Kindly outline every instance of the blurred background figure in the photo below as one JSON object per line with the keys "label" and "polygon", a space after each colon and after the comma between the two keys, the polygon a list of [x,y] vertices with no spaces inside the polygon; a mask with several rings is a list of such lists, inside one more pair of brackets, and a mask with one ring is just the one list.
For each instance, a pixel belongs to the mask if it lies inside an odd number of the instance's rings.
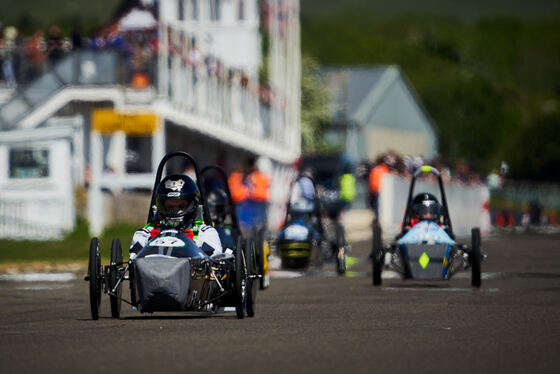
{"label": "blurred background figure", "polygon": [[249,220],[248,215],[249,214],[248,203],[249,189],[245,183],[245,179],[242,166],[240,164],[236,164],[233,169],[228,178],[228,184],[233,202],[235,205],[236,213],[238,217],[239,221],[242,226],[246,224]]}
{"label": "blurred background figure", "polygon": [[25,43],[25,51],[27,60],[29,63],[26,74],[26,79],[30,81],[40,75],[43,69],[43,64],[46,58],[45,53],[45,48],[43,36],[43,32],[41,30],[37,30]]}
{"label": "blurred background figure", "polygon": [[379,223],[379,195],[381,191],[381,186],[383,178],[387,173],[389,173],[395,162],[395,157],[390,154],[379,156],[374,166],[371,170],[369,176],[369,198],[370,206],[374,213],[374,223]]}
{"label": "blurred background figure", "polygon": [[0,63],[2,78],[5,84],[9,88],[13,88],[16,84],[16,78],[14,68],[14,64],[15,40],[18,34],[17,30],[14,26],[9,26],[4,29],[3,34],[3,38],[0,38]]}
{"label": "blurred background figure", "polygon": [[47,40],[47,53],[50,64],[54,64],[62,58],[64,53],[63,44],[63,39],[60,32],[60,28],[56,25],[52,25],[49,29],[49,34]]}
{"label": "blurred background figure", "polygon": [[304,199],[310,201],[314,201],[316,196],[315,191],[315,186],[313,180],[313,169],[310,167],[306,167],[300,174],[299,178],[295,181],[294,190],[291,196],[291,202],[293,203],[299,200]]}
{"label": "blurred background figure", "polygon": [[502,187],[502,179],[497,169],[493,169],[491,173],[487,176],[487,184],[490,190],[496,190]]}
{"label": "blurred background figure", "polygon": [[350,209],[350,205],[356,196],[356,179],[353,173],[353,169],[351,163],[345,163],[342,176],[340,178],[340,196],[344,202],[344,209],[346,210]]}
{"label": "blurred background figure", "polygon": [[247,170],[246,183],[248,190],[248,210],[249,208],[248,225],[250,230],[256,229],[267,226],[267,210],[270,197],[270,181],[269,172],[271,168],[270,160],[262,157],[258,159],[254,158],[250,158],[247,165]]}

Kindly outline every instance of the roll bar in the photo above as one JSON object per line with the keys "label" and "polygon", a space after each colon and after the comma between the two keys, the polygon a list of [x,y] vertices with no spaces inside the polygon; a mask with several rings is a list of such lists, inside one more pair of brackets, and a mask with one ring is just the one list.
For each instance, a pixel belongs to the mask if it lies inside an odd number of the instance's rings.
{"label": "roll bar", "polygon": [[435,168],[431,166],[427,165],[423,165],[415,170],[413,174],[409,190],[408,198],[401,229],[401,234],[404,234],[406,225],[410,224],[410,213],[415,183],[418,176],[424,173],[430,173],[435,175],[438,179],[440,191],[442,202],[442,213],[444,222],[443,223],[446,227],[451,237],[454,238],[446,197],[443,185],[443,181],[440,172]]}
{"label": "roll bar", "polygon": [[155,218],[154,213],[152,208],[155,203],[156,191],[159,184],[161,182],[163,170],[165,165],[168,160],[174,157],[182,157],[188,160],[194,166],[196,177],[196,183],[200,192],[203,209],[203,217],[206,224],[212,225],[212,221],[207,204],[206,192],[202,180],[202,176],[198,164],[193,156],[183,151],[174,151],[166,154],[162,159],[159,164],[156,174],[148,215],[147,223],[153,222]]}

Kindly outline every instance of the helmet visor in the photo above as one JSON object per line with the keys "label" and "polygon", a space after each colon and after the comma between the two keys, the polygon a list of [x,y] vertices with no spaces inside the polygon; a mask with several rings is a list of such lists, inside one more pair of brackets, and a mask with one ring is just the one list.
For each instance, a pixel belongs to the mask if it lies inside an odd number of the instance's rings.
{"label": "helmet visor", "polygon": [[436,219],[439,215],[440,208],[439,204],[435,201],[431,200],[426,200],[414,206],[414,210],[418,216],[419,219],[424,220],[432,220]]}
{"label": "helmet visor", "polygon": [[158,209],[159,213],[168,218],[175,217],[180,217],[184,216],[189,213],[193,212],[195,209],[195,201],[187,199],[174,199],[164,198],[162,202],[158,205]]}

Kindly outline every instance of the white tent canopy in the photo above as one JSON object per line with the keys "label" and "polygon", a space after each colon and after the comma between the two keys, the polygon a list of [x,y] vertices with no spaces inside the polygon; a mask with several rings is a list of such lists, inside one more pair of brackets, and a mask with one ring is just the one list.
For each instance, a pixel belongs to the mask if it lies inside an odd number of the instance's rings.
{"label": "white tent canopy", "polygon": [[142,10],[137,8],[133,8],[133,9],[119,20],[118,24],[120,31],[129,31],[147,29],[152,29],[157,27],[157,21],[151,12],[147,10]]}

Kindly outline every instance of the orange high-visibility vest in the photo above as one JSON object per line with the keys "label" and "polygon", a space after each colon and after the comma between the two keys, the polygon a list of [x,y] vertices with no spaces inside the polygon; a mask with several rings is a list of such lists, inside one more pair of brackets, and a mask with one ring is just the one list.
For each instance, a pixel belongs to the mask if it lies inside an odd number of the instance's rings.
{"label": "orange high-visibility vest", "polygon": [[380,163],[382,164],[378,165],[371,170],[369,177],[369,186],[370,192],[379,193],[381,186],[381,182],[384,175],[389,171],[389,167],[384,163]]}
{"label": "orange high-visibility vest", "polygon": [[248,183],[249,187],[249,199],[253,201],[260,202],[269,202],[269,186],[270,182],[268,177],[264,174],[257,170],[251,173],[247,178]]}
{"label": "orange high-visibility vest", "polygon": [[249,189],[243,182],[243,174],[239,172],[232,172],[228,179],[228,184],[233,202],[236,203],[244,201],[248,198],[249,193]]}

